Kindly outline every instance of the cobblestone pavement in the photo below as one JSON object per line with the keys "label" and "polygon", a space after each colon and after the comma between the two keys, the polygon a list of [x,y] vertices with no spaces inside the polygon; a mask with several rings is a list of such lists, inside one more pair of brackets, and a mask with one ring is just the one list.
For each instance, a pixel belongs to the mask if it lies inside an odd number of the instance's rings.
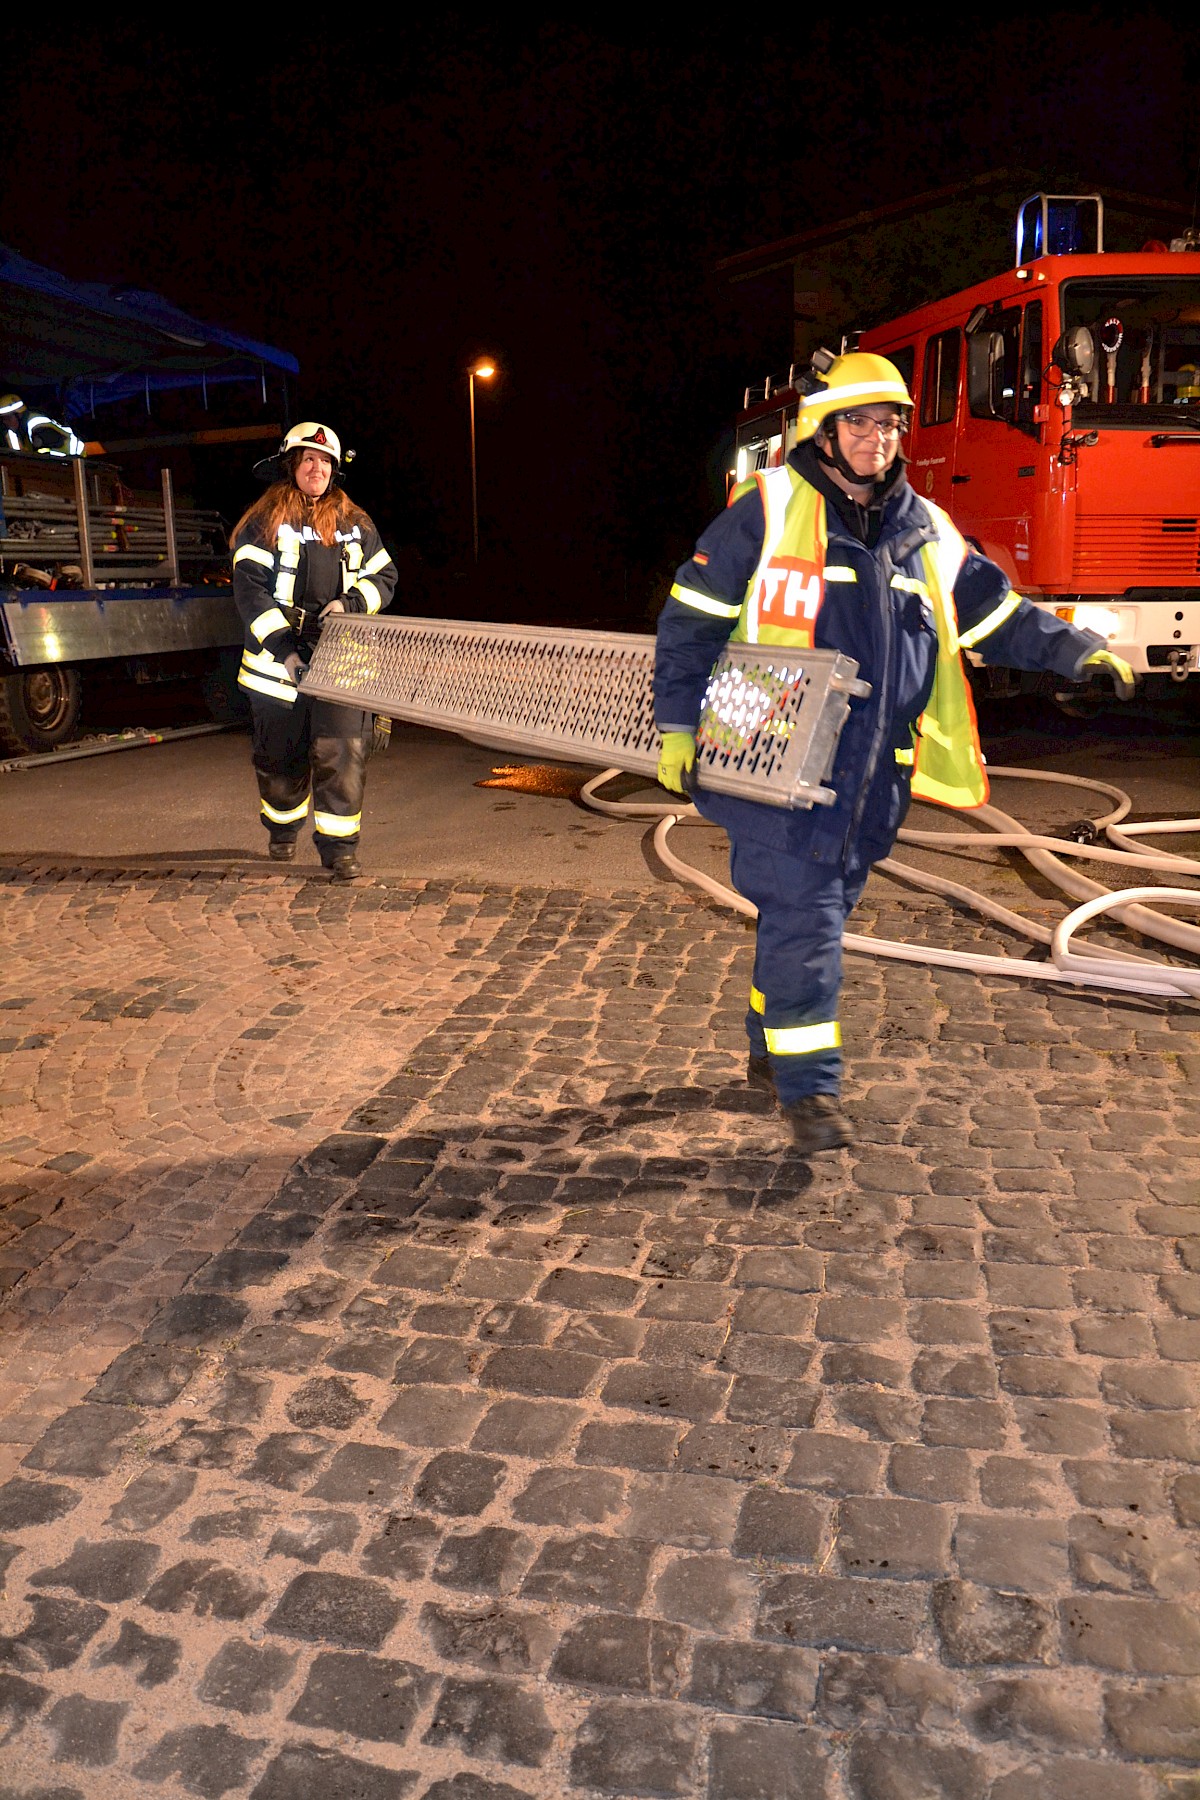
{"label": "cobblestone pavement", "polygon": [[[741,1082],[751,938],[745,924],[672,887],[630,896],[384,881],[343,893],[287,875],[155,879],[46,870],[5,875],[3,1284],[7,1325],[0,1502],[0,1799],[540,1800],[569,1795],[703,1795],[726,1800],[1176,1800],[1200,1794],[1200,1431],[1200,1138],[1195,1117],[1196,1007],[1050,990],[851,958],[844,1013],[856,1149],[800,1162],[765,1101]],[[885,886],[864,907],[863,929],[990,947],[1003,940],[935,903],[892,901]]]}

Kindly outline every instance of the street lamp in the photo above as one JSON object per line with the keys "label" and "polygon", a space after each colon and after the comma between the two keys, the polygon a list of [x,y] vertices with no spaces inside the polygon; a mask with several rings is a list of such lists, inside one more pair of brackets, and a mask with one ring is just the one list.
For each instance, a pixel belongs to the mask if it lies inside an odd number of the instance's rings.
{"label": "street lamp", "polygon": [[468,372],[470,427],[471,488],[472,498],[473,544],[474,561],[478,564],[479,548],[476,460],[475,420],[474,386],[476,379],[483,381],[492,379],[496,372],[495,366],[490,359],[484,358],[473,365]]}

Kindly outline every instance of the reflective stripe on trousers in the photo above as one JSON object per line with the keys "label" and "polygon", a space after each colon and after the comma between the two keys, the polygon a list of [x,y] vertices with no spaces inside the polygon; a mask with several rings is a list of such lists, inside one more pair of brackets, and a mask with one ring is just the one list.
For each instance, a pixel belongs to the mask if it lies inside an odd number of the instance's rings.
{"label": "reflective stripe on trousers", "polygon": [[731,873],[736,889],[759,908],[753,986],[746,1024],[752,1055],[769,1055],[776,1092],[783,1103],[817,1092],[838,1093],[841,1073],[840,1032],[838,1013],[842,968],[841,939],[845,921],[863,891],[868,868],[845,875],[840,868],[767,848],[755,840],[736,836],[731,843]]}

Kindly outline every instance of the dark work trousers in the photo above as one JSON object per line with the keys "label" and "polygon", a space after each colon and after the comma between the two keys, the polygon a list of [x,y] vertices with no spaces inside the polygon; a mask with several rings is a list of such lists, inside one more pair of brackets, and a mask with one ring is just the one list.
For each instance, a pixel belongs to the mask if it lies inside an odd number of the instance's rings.
{"label": "dark work trousers", "polygon": [[264,697],[252,696],[253,732],[252,759],[259,787],[261,820],[274,838],[295,839],[306,817],[311,789],[314,813],[314,840],[323,863],[328,867],[337,855],[358,845],[365,781],[367,744],[372,721],[366,712],[300,694],[292,706]]}
{"label": "dark work trousers", "polygon": [[768,1055],[778,1099],[785,1105],[806,1095],[839,1092],[842,1065],[838,1008],[842,974],[842,931],[865,885],[870,866],[848,873],[840,867],[769,849],[756,840],[739,838],[731,841],[731,873],[735,889],[758,908],[753,988],[745,1024],[753,1056]]}

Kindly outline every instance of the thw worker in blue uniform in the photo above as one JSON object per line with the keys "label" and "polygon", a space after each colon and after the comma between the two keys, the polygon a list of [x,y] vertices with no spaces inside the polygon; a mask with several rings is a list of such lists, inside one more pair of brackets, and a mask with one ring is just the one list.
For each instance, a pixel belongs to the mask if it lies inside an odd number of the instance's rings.
{"label": "thw worker in blue uniform", "polygon": [[899,371],[882,356],[853,352],[832,360],[801,405],[797,441],[784,466],[755,475],[702,535],[692,559],[681,567],[658,624],[655,681],[656,720],[664,739],[658,779],[679,794],[695,759],[695,733],[712,664],[726,641],[838,650],[856,659],[871,696],[852,703],[829,778],[836,804],[790,811],[698,790],[693,797],[702,814],[728,831],[734,885],[759,911],[748,1020],[750,1082],[774,1087],[801,1154],[843,1147],[850,1134],[840,1107],[841,1037],[838,1019],[842,930],[875,862],[889,854],[912,795],[958,806],[980,805],[988,789],[959,648],[971,648],[986,662],[1080,679],[1086,667],[1106,667],[1123,698],[1133,694],[1133,672],[1104,648],[1104,640],[1037,609],[1013,591],[1001,569],[968,546],[944,512],[908,487],[900,445],[913,405]]}

